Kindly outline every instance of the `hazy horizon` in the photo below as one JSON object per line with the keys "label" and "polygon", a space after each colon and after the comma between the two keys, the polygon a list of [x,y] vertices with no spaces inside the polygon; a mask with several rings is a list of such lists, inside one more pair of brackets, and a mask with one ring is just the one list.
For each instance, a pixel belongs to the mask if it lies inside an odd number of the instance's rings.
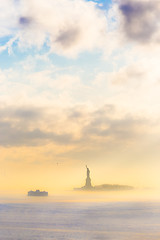
{"label": "hazy horizon", "polygon": [[160,150],[159,146],[160,126],[159,120],[160,116],[160,83],[159,54],[160,46],[159,41],[160,29],[159,25],[160,5],[159,1],[122,0],[118,1],[104,0],[97,1],[93,0],[6,0],[0,2],[0,32],[0,154],[0,179],[1,183],[0,192],[5,193],[13,192],[21,194],[31,190],[41,189],[52,193],[71,189],[83,186],[86,178],[85,165],[89,165],[93,185],[110,184],[128,185],[138,188],[150,188],[157,189],[160,185],[159,171],[160,167]]}

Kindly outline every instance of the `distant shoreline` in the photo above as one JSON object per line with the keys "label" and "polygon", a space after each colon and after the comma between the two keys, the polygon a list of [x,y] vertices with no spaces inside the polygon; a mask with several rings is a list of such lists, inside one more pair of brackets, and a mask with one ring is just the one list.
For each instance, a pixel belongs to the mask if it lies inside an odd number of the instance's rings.
{"label": "distant shoreline", "polygon": [[99,185],[91,187],[88,188],[84,186],[85,187],[78,188],[74,188],[75,191],[123,191],[128,190],[132,190],[136,189],[132,186],[125,185],[111,184],[101,184],[103,185]]}

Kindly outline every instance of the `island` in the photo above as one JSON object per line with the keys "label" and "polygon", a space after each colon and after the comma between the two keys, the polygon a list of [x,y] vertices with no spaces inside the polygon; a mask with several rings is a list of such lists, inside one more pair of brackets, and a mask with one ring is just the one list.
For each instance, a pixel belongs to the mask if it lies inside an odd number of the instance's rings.
{"label": "island", "polygon": [[90,171],[88,167],[86,166],[87,171],[87,175],[85,185],[82,187],[78,188],[74,188],[74,190],[79,191],[79,190],[88,191],[116,191],[129,190],[133,190],[134,188],[134,187],[126,185],[110,184],[105,184],[94,186],[92,186],[90,175]]}

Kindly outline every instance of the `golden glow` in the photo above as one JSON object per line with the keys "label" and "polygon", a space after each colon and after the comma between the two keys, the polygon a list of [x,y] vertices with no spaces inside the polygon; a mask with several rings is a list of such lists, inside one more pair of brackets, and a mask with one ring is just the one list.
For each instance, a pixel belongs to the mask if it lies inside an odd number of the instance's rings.
{"label": "golden glow", "polygon": [[[128,163],[128,155],[125,157],[120,157],[116,154],[111,154],[107,156],[104,152],[105,157],[100,159],[94,159],[92,162],[89,158],[84,160],[76,160],[72,157],[65,158],[63,154],[72,150],[72,147],[57,147],[54,145],[50,144],[42,147],[1,148],[1,168],[0,181],[4,183],[1,186],[1,193],[21,193],[26,194],[30,189],[35,190],[37,189],[49,191],[50,194],[54,194],[60,191],[72,190],[75,187],[82,187],[85,183],[86,174],[85,163],[89,164],[91,172],[92,185],[109,184],[114,184],[131,185],[138,189],[151,188],[158,188],[160,184],[159,173],[159,163],[154,165],[148,161],[147,156],[144,156],[145,162],[135,161],[133,156]],[[118,158],[118,162],[114,160]]]}

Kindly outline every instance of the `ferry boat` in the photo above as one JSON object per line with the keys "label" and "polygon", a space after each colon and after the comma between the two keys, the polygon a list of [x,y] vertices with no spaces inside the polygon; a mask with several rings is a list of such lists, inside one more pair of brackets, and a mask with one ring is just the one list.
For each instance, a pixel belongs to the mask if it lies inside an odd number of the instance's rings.
{"label": "ferry boat", "polygon": [[28,192],[28,196],[48,196],[48,192],[44,191],[37,190],[35,191],[30,191]]}

